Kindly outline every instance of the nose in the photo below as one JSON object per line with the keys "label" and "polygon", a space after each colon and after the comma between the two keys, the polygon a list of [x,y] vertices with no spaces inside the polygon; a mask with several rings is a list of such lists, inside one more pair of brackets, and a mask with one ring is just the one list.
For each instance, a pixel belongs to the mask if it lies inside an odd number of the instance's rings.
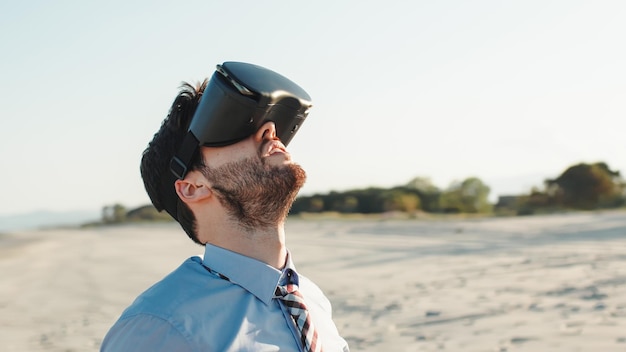
{"label": "nose", "polygon": [[276,127],[274,122],[270,121],[269,121],[265,123],[258,129],[258,130],[255,135],[255,139],[258,141],[262,141],[266,139],[270,140],[274,140],[277,139],[276,132]]}

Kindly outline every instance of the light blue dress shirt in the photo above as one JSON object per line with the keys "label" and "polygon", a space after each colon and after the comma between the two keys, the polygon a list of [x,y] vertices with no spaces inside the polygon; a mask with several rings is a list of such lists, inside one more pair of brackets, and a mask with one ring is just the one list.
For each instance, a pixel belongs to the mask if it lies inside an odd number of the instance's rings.
{"label": "light blue dress shirt", "polygon": [[[299,286],[325,352],[336,351],[349,351],[346,341],[340,336],[332,319],[331,304],[318,287],[304,276],[298,275],[289,254],[285,268],[281,271],[254,259],[214,246],[206,244],[204,260],[199,257],[191,257],[178,268],[139,296],[123,313],[107,334],[101,346],[102,352],[130,351],[302,351],[294,322],[278,299],[273,298],[277,285],[287,283],[287,269],[294,270],[295,281]],[[229,279],[221,278],[220,274]]]}

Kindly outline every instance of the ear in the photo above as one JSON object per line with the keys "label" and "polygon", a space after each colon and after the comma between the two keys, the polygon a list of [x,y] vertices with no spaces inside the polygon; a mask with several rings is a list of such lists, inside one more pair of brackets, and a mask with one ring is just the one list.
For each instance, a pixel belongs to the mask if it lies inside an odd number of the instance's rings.
{"label": "ear", "polygon": [[187,204],[200,202],[212,197],[212,192],[207,181],[199,171],[190,171],[184,179],[175,181],[175,189],[180,199]]}

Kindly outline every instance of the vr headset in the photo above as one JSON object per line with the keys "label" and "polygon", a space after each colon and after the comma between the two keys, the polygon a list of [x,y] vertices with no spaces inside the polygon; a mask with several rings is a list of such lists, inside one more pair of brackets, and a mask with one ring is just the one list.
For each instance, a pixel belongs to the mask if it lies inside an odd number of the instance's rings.
{"label": "vr headset", "polygon": [[173,158],[170,165],[171,172],[180,180],[185,177],[192,159],[199,146],[219,147],[233,144],[246,138],[254,133],[266,122],[271,121],[275,123],[277,136],[286,147],[306,118],[312,105],[310,96],[299,86],[282,75],[260,66],[238,62],[225,62],[217,68],[204,92],[190,124],[188,132],[179,151]]}
{"label": "vr headset", "polygon": [[[171,181],[169,188],[176,179],[183,179],[187,173],[191,163],[200,146],[219,147],[236,143],[252,135],[266,122],[271,121],[275,123],[277,136],[286,147],[305,120],[312,105],[310,96],[299,86],[285,77],[268,69],[256,65],[239,62],[225,62],[218,66],[202,95],[200,102],[193,116],[187,133],[178,151],[170,161]],[[165,209],[177,220],[176,194],[166,192]]]}

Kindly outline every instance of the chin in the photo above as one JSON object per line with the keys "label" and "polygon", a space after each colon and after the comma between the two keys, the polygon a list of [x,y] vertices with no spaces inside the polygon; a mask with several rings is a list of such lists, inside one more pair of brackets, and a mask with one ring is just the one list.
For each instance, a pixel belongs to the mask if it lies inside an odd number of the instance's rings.
{"label": "chin", "polygon": [[268,158],[263,160],[265,165],[266,165],[273,167],[277,167],[293,165],[296,164],[290,159]]}
{"label": "chin", "polygon": [[291,162],[291,157],[289,154],[283,153],[277,153],[264,157],[264,159],[268,162]]}

